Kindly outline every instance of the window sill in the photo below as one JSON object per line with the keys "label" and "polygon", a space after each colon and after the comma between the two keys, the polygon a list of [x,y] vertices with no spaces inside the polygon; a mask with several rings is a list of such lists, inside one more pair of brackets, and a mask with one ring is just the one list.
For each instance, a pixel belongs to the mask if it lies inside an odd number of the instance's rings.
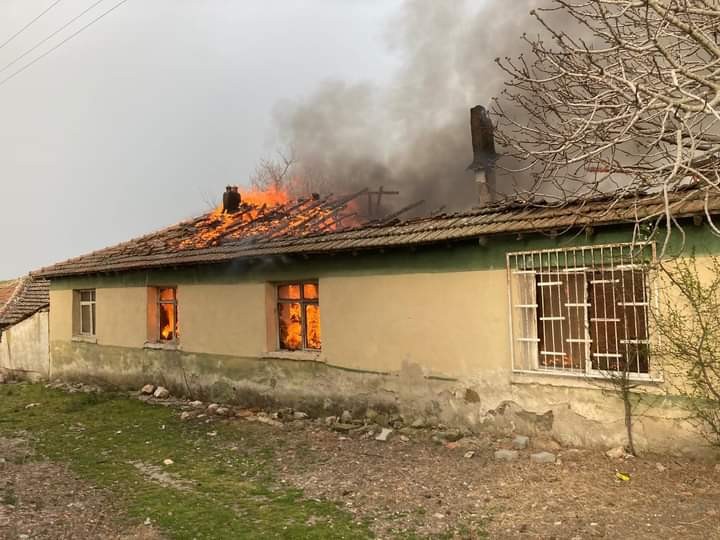
{"label": "window sill", "polygon": [[97,338],[96,336],[86,335],[75,335],[70,339],[74,342],[79,342],[97,344]]}
{"label": "window sill", "polygon": [[280,359],[304,361],[321,361],[321,351],[297,350],[298,351],[281,350],[276,351],[268,351],[263,354],[263,358],[268,359]]}
{"label": "window sill", "polygon": [[[597,388],[613,382],[610,379],[602,375],[601,372],[592,372],[588,373],[580,372],[544,371],[539,370],[513,370],[511,378],[511,384],[539,384],[551,386],[565,386],[583,388]],[[647,374],[630,375],[631,384],[642,384],[650,386],[658,386],[665,381],[662,377],[654,376]]]}
{"label": "window sill", "polygon": [[145,342],[144,347],[145,349],[162,350],[166,350],[170,351],[181,350],[180,344],[176,343],[149,342]]}

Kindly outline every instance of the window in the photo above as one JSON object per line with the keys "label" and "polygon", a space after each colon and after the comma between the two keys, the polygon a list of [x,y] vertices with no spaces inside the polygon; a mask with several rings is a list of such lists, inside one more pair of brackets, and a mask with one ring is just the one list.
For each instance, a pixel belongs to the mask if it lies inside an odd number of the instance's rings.
{"label": "window", "polygon": [[149,313],[150,337],[152,341],[161,342],[173,342],[177,341],[179,336],[178,327],[177,290],[175,287],[157,287],[150,290],[151,294],[149,298]]}
{"label": "window", "polygon": [[649,344],[648,321],[649,296],[647,278],[648,265],[654,258],[654,244],[623,244],[513,253],[507,255],[510,283],[510,304],[512,324],[513,370],[539,370],[589,374],[622,370],[634,374],[649,374]]}
{"label": "window", "polygon": [[95,336],[96,332],[96,292],[93,288],[88,290],[80,290],[75,292],[77,320],[76,331],[76,335],[85,336]]}
{"label": "window", "polygon": [[277,286],[278,341],[280,350],[299,350],[304,349],[321,350],[320,310],[319,303],[319,284],[313,281],[282,284]]}

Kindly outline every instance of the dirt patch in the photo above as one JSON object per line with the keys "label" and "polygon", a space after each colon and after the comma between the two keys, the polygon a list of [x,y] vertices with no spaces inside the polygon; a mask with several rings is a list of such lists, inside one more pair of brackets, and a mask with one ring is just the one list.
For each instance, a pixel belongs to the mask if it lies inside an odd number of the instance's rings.
{"label": "dirt patch", "polygon": [[[485,531],[492,538],[546,538],[569,539],[600,538],[720,538],[720,473],[710,464],[656,457],[611,460],[601,453],[568,449],[554,449],[561,461],[556,464],[531,463],[528,456],[538,448],[521,451],[517,462],[498,462],[493,458],[494,449],[509,445],[507,440],[477,439],[447,447],[429,442],[427,432],[403,442],[396,433],[385,443],[359,435],[338,434],[310,422],[297,422],[305,426],[281,430],[259,425],[276,443],[276,470],[283,482],[303,489],[307,496],[335,500],[359,519],[368,519],[377,536],[386,538],[405,533],[475,537]],[[618,471],[629,474],[629,482],[617,478]]]}
{"label": "dirt patch", "polygon": [[114,540],[156,540],[162,537],[151,527],[123,527],[118,513],[114,512],[110,497],[103,491],[77,479],[64,467],[46,462],[34,462],[27,459],[31,454],[27,441],[21,438],[0,438],[0,538],[52,539],[99,538]]}
{"label": "dirt patch", "polygon": [[191,490],[193,486],[191,482],[179,479],[174,475],[162,469],[161,467],[141,462],[136,461],[130,463],[146,477],[150,480],[163,486],[186,492]]}

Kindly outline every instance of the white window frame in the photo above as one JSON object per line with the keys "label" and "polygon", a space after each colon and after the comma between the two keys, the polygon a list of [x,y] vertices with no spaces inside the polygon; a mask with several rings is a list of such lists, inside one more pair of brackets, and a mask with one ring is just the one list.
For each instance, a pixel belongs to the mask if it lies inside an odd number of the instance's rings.
{"label": "white window frame", "polygon": [[[96,337],[96,311],[97,307],[96,294],[96,289],[82,289],[76,291],[78,304],[78,333],[77,335],[85,337]],[[90,311],[90,331],[85,333],[83,326],[83,318],[82,316],[84,307],[88,307]],[[83,293],[90,293],[92,300],[82,300]]]}
{"label": "white window frame", "polygon": [[[654,242],[633,242],[627,243],[603,244],[514,252],[507,252],[506,263],[508,287],[509,330],[512,372],[518,373],[599,378],[608,378],[608,372],[593,368],[591,357],[592,332],[589,327],[592,323],[589,314],[590,305],[586,286],[583,293],[584,301],[572,305],[584,309],[584,321],[585,329],[584,338],[563,340],[585,344],[585,369],[543,367],[539,364],[540,351],[538,345],[540,341],[537,325],[537,310],[539,306],[535,287],[528,287],[520,282],[523,274],[532,277],[534,284],[541,273],[534,265],[534,261],[538,260],[542,266],[543,257],[550,261],[553,256],[559,261],[564,257],[565,265],[556,272],[548,265],[548,270],[543,274],[585,272],[593,269],[611,271],[626,269],[633,266],[642,267],[645,273],[645,294],[647,338],[648,346],[652,341],[651,326],[649,321],[650,309],[654,307],[657,297],[649,267],[656,261],[656,247]],[[609,252],[612,260],[613,251],[619,252],[621,260],[623,255],[623,249],[630,253],[637,249],[645,260],[632,261],[628,264],[601,266],[584,264],[589,255],[590,261],[594,261],[598,251],[602,263],[604,252]],[[648,357],[648,372],[630,372],[629,377],[634,380],[658,382],[663,380],[661,374],[657,373],[650,357]],[[517,362],[518,350],[520,346],[529,348],[525,351],[525,363],[531,366],[518,367]],[[520,322],[527,333],[516,337],[516,327]],[[526,261],[530,259],[530,270],[527,264],[518,269],[516,265],[519,259]],[[525,298],[514,298],[513,291],[522,295],[523,287],[526,292]],[[532,311],[532,315],[519,316],[517,312],[524,312],[528,310]],[[572,253],[573,265],[567,264]],[[602,356],[603,352],[595,355]]]}

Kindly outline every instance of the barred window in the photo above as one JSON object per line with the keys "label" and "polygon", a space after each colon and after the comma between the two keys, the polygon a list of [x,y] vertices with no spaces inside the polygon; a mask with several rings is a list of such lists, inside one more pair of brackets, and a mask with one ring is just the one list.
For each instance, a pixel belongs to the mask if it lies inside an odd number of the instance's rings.
{"label": "barred window", "polygon": [[510,304],[512,324],[513,370],[544,370],[583,373],[626,370],[634,374],[649,374],[648,291],[647,273],[649,264],[654,258],[654,244],[624,244],[510,253],[507,258],[510,281]]}

